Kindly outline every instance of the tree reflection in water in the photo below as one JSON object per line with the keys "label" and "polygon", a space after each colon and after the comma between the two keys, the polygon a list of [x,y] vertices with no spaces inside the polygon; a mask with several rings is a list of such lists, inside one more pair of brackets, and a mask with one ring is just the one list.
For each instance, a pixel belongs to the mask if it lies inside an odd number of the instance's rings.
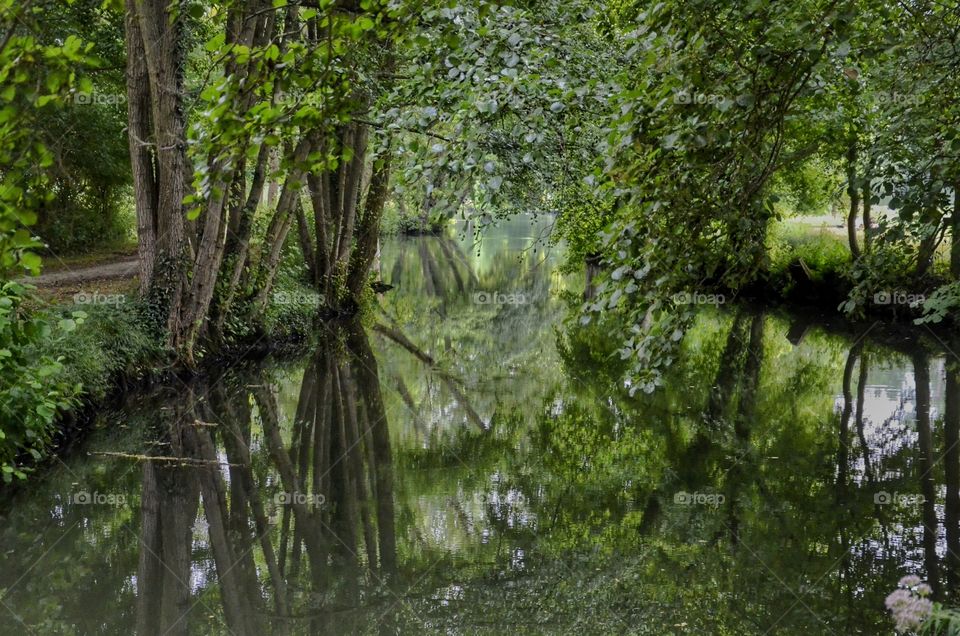
{"label": "tree reflection in water", "polygon": [[[343,625],[344,617],[361,602],[382,602],[388,612],[392,597],[387,587],[397,568],[393,482],[390,441],[376,362],[365,333],[357,324],[344,324],[315,349],[303,375],[294,421],[288,431],[281,419],[276,388],[267,383],[191,385],[166,420],[163,442],[152,460],[143,462],[142,537],[137,579],[138,634],[189,633],[192,616],[214,602],[221,604],[224,623],[233,634],[285,633],[307,629],[314,634]],[[212,559],[217,593],[192,597],[197,578],[207,574],[192,569],[197,545]],[[366,589],[382,588],[376,597],[364,598]],[[193,527],[201,504],[204,523]],[[171,462],[178,457],[190,463]]]}

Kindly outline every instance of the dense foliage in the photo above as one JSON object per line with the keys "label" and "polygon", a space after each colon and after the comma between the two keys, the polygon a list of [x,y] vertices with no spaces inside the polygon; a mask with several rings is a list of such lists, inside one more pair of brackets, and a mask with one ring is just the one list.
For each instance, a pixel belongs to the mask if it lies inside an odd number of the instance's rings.
{"label": "dense foliage", "polygon": [[25,475],[15,460],[26,452],[38,458],[51,439],[55,417],[60,410],[70,406],[79,388],[58,377],[62,368],[59,360],[49,355],[34,355],[31,346],[72,330],[85,315],[81,312],[55,320],[31,315],[22,308],[30,287],[5,279],[11,274],[38,273],[41,261],[38,251],[42,244],[30,229],[37,222],[39,209],[52,198],[50,188],[55,157],[42,132],[47,118],[56,114],[75,87],[85,88],[90,84],[78,78],[75,69],[86,62],[90,47],[72,35],[55,44],[45,44],[35,35],[44,16],[43,12],[24,3],[6,0],[0,4],[0,129],[0,276],[0,348],[0,466],[4,482]]}
{"label": "dense foliage", "polygon": [[[905,314],[929,323],[948,320],[960,302],[960,243],[957,76],[960,11],[956,2],[877,3],[864,0],[736,3],[703,0],[651,3],[623,0],[603,6],[573,0],[447,1],[334,0],[319,2],[49,2],[3,4],[0,49],[0,266],[8,277],[39,270],[41,241],[70,250],[122,232],[130,182],[136,219],[140,291],[149,325],[177,361],[193,367],[208,353],[265,333],[276,316],[277,284],[311,290],[295,298],[320,317],[357,313],[369,295],[383,226],[412,233],[437,232],[446,220],[462,214],[478,233],[499,218],[524,210],[555,217],[550,240],[568,243],[569,271],[588,270],[584,312],[570,329],[594,322],[614,337],[633,390],[653,391],[673,359],[700,299],[730,299],[759,290],[834,303],[854,318],[891,309],[889,299],[910,298]],[[785,216],[829,213],[842,216],[847,252],[832,234],[810,240],[781,225]]]}

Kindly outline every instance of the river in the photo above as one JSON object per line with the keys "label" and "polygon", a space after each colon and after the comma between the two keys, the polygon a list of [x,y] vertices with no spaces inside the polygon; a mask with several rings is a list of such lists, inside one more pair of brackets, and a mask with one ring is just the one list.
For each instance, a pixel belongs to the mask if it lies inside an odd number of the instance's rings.
{"label": "river", "polygon": [[630,395],[614,342],[563,320],[580,295],[578,277],[561,273],[562,248],[544,245],[550,217],[501,221],[478,241],[461,226],[447,237],[395,238],[383,244],[380,277],[394,287],[361,323],[330,324],[299,356],[244,362],[201,378],[129,393],[95,416],[90,432],[0,506],[0,634],[555,634],[876,634],[893,632],[882,602],[904,574],[918,574],[950,603],[960,576],[960,361],[933,331],[847,323],[738,304],[704,308],[660,391]]}

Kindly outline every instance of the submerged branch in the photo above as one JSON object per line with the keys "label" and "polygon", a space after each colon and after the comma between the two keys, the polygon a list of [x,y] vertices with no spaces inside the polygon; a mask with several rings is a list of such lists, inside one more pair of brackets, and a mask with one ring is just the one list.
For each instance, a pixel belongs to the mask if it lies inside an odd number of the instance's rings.
{"label": "submerged branch", "polygon": [[164,462],[208,466],[212,465],[225,466],[242,466],[242,464],[223,462],[216,460],[206,460],[187,457],[165,456],[155,456],[117,452],[90,452],[89,455],[94,456],[100,456],[117,458],[122,459],[131,459],[140,461]]}

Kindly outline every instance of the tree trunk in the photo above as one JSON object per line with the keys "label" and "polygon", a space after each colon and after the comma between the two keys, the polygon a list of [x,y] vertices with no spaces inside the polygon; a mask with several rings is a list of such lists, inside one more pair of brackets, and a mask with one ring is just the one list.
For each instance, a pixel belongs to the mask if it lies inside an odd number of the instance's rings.
{"label": "tree trunk", "polygon": [[872,196],[871,183],[871,179],[865,175],[863,180],[862,191],[862,216],[864,231],[864,252],[870,254],[872,243],[872,233],[871,226],[872,222],[871,213],[871,203]]}
{"label": "tree trunk", "polygon": [[921,240],[918,249],[916,266],[914,272],[915,278],[922,278],[926,274],[933,262],[939,240],[938,239],[938,231],[935,227],[930,233]]}
{"label": "tree trunk", "polygon": [[953,185],[954,193],[953,209],[951,217],[951,243],[950,266],[951,275],[956,279],[960,280],[960,178],[956,178]]}
{"label": "tree trunk", "polygon": [[154,156],[155,144],[150,144],[153,137],[150,118],[151,106],[150,82],[146,62],[142,54],[143,48],[142,36],[134,0],[126,0],[125,15],[125,42],[127,50],[137,52],[126,57],[128,117],[128,140],[134,189],[137,226],[140,295],[146,295],[152,285],[154,263],[156,259],[156,226],[158,198]]}
{"label": "tree trunk", "polygon": [[364,202],[364,209],[357,229],[356,244],[351,259],[347,287],[351,298],[355,299],[359,297],[368,279],[372,263],[376,255],[380,230],[380,223],[389,191],[390,169],[389,157],[384,157],[375,168],[372,176],[368,193]]}
{"label": "tree trunk", "polygon": [[128,49],[127,64],[134,74],[130,79],[129,92],[136,101],[136,107],[130,109],[131,134],[144,133],[143,110],[145,98],[142,70],[146,67],[150,97],[151,136],[156,176],[156,207],[150,205],[154,190],[145,175],[144,156],[136,139],[131,140],[132,160],[135,171],[142,173],[134,181],[138,225],[146,228],[152,224],[154,231],[147,230],[140,247],[142,259],[141,272],[147,278],[142,289],[166,310],[168,344],[176,346],[176,335],[181,329],[180,315],[181,291],[185,281],[184,176],[186,163],[183,109],[182,105],[183,61],[180,14],[183,7],[160,0],[131,0],[128,6],[130,13],[126,21]]}
{"label": "tree trunk", "polygon": [[269,164],[270,175],[272,175],[269,181],[266,204],[270,208],[275,208],[278,199],[280,186],[278,179],[276,175],[280,167],[280,154],[278,150],[274,149],[271,153]]}
{"label": "tree trunk", "polygon": [[852,140],[849,144],[846,157],[847,161],[847,191],[850,201],[850,206],[847,217],[847,230],[849,247],[852,259],[857,260],[861,255],[856,228],[856,221],[859,208],[859,189],[857,183],[856,165],[857,157],[856,141]]}
{"label": "tree trunk", "polygon": [[338,233],[336,254],[337,264],[345,269],[349,260],[350,254],[354,239],[354,229],[360,196],[360,189],[367,149],[368,130],[366,125],[360,124],[350,126],[345,137],[344,149],[349,148],[353,151],[353,158],[343,167],[347,168],[341,172],[341,220]]}
{"label": "tree trunk", "polygon": [[222,296],[222,300],[216,308],[216,330],[220,332],[237,294],[248,259],[253,217],[260,202],[263,192],[263,186],[266,176],[266,158],[270,150],[264,143],[260,149],[252,180],[251,189],[246,201],[239,211],[236,231],[228,235],[226,251],[232,257],[231,272],[226,291]]}
{"label": "tree trunk", "polygon": [[[253,175],[255,187],[248,198],[245,153],[251,137],[231,140],[228,146],[211,148],[207,160],[210,195],[197,221],[186,222],[184,198],[194,170],[187,160],[184,109],[184,37],[181,19],[186,3],[163,0],[127,0],[126,24],[130,146],[138,220],[141,291],[159,305],[166,314],[167,342],[184,362],[192,365],[194,345],[204,334],[226,250],[238,251],[225,310],[229,308],[247,258],[252,213],[262,196],[267,150],[262,151]],[[275,16],[266,0],[257,0],[231,8],[226,20],[226,42],[249,48],[262,45],[273,37]],[[224,75],[247,80],[253,67],[230,56],[225,62]],[[249,88],[241,88],[234,97],[240,112],[248,110],[257,98],[252,80]]]}
{"label": "tree trunk", "polygon": [[[264,249],[267,250],[265,261],[262,256],[257,271],[255,283],[259,290],[254,303],[256,309],[261,312],[267,305],[273,281],[281,259],[283,245],[296,214],[296,206],[300,206],[301,182],[304,176],[301,170],[295,168],[284,182],[277,207],[269,225],[264,242]],[[305,160],[311,149],[310,141],[303,139],[299,144],[295,154],[295,162],[301,162]]]}

